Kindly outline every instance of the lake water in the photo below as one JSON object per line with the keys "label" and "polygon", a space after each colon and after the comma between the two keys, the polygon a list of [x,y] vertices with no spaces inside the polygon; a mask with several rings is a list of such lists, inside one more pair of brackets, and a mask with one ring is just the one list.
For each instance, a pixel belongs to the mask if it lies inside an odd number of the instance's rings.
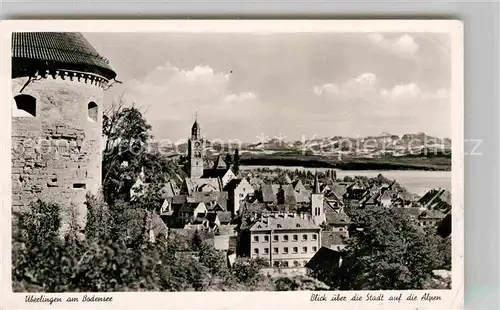
{"label": "lake water", "polygon": [[[418,195],[422,195],[431,189],[440,187],[451,191],[451,171],[432,171],[410,170],[344,170],[334,169],[333,170],[337,171],[337,177],[342,178],[346,176],[354,177],[355,176],[365,176],[371,178],[381,174],[388,179],[395,180],[409,191]],[[314,173],[315,171],[322,172],[332,169],[328,168],[311,168],[295,166],[241,166],[241,169],[250,170],[260,168],[265,168],[274,169],[279,168],[285,170],[295,171],[296,169],[310,171]]]}

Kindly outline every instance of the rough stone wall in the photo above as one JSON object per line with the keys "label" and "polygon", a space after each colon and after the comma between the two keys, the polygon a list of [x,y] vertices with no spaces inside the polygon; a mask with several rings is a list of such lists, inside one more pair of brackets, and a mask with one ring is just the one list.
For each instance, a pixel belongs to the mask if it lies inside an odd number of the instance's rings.
{"label": "rough stone wall", "polygon": [[[58,78],[49,78],[33,81],[20,92],[28,77],[12,79],[13,96],[12,103],[13,114],[12,121],[12,199],[14,212],[26,210],[30,203],[39,198],[60,204],[63,218],[62,233],[67,227],[70,217],[75,215],[79,225],[84,226],[86,216],[85,197],[87,192],[96,193],[101,185],[102,146],[102,108],[103,90],[98,86],[76,80]],[[36,99],[36,116],[16,117],[14,112],[16,108],[14,97],[20,94],[30,95]],[[88,117],[88,105],[91,101],[98,105],[97,122]]]}

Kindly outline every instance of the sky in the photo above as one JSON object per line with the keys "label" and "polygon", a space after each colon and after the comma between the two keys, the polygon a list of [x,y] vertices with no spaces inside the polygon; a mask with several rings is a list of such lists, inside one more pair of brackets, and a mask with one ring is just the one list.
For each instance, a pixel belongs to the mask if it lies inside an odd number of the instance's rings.
{"label": "sky", "polygon": [[105,94],[105,105],[120,97],[142,109],[156,139],[175,141],[188,138],[196,114],[204,137],[208,139],[238,139],[245,142],[252,142],[267,137],[280,137],[286,140],[298,140],[334,136],[361,136],[376,135],[386,132],[398,135],[421,132],[440,137],[451,137],[451,110],[450,95],[451,73],[450,38],[447,34],[427,33],[283,33],[278,34],[196,33],[84,33],[86,37],[99,53],[108,59],[122,84],[114,84]]}

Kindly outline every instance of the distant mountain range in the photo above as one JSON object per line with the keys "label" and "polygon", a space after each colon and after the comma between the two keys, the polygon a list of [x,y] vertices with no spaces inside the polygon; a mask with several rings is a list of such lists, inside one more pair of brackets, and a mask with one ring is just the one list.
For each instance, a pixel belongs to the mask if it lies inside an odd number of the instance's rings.
{"label": "distant mountain range", "polygon": [[[354,158],[363,158],[396,157],[410,155],[430,155],[451,154],[451,139],[447,138],[441,138],[430,136],[424,133],[406,134],[399,136],[385,132],[377,136],[370,136],[357,138],[338,136],[311,139],[303,141],[288,141],[276,138],[271,138],[255,143],[243,143],[239,145],[236,143],[229,143],[221,145],[220,143],[213,143],[209,140],[206,141],[206,152],[208,156],[221,153],[232,152],[238,147],[241,154],[267,155],[274,154],[284,155],[289,154],[316,155],[326,157],[331,157],[340,156]],[[178,155],[187,153],[187,142],[176,145],[158,145],[159,150],[169,155]]]}

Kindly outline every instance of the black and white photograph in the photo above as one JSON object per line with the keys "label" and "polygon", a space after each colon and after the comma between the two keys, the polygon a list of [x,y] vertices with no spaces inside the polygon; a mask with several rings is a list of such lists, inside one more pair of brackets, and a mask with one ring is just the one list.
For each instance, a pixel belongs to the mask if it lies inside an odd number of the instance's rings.
{"label": "black and white photograph", "polygon": [[324,298],[313,291],[357,292],[366,301],[386,301],[391,291],[426,290],[430,302],[435,292],[456,292],[464,283],[451,281],[457,265],[455,248],[461,249],[463,236],[454,234],[457,225],[463,225],[460,185],[460,158],[454,143],[462,145],[461,120],[453,117],[454,109],[461,110],[460,86],[454,80],[454,30],[462,25],[452,23],[436,31],[400,28],[357,27],[352,31],[278,31],[235,31],[230,22],[216,31],[143,30],[95,31],[83,26],[81,31],[15,31],[11,32],[11,118],[11,289],[27,298],[50,298],[50,293],[87,293],[86,298],[103,298],[92,294],[130,292],[251,292],[308,291],[306,302]]}

